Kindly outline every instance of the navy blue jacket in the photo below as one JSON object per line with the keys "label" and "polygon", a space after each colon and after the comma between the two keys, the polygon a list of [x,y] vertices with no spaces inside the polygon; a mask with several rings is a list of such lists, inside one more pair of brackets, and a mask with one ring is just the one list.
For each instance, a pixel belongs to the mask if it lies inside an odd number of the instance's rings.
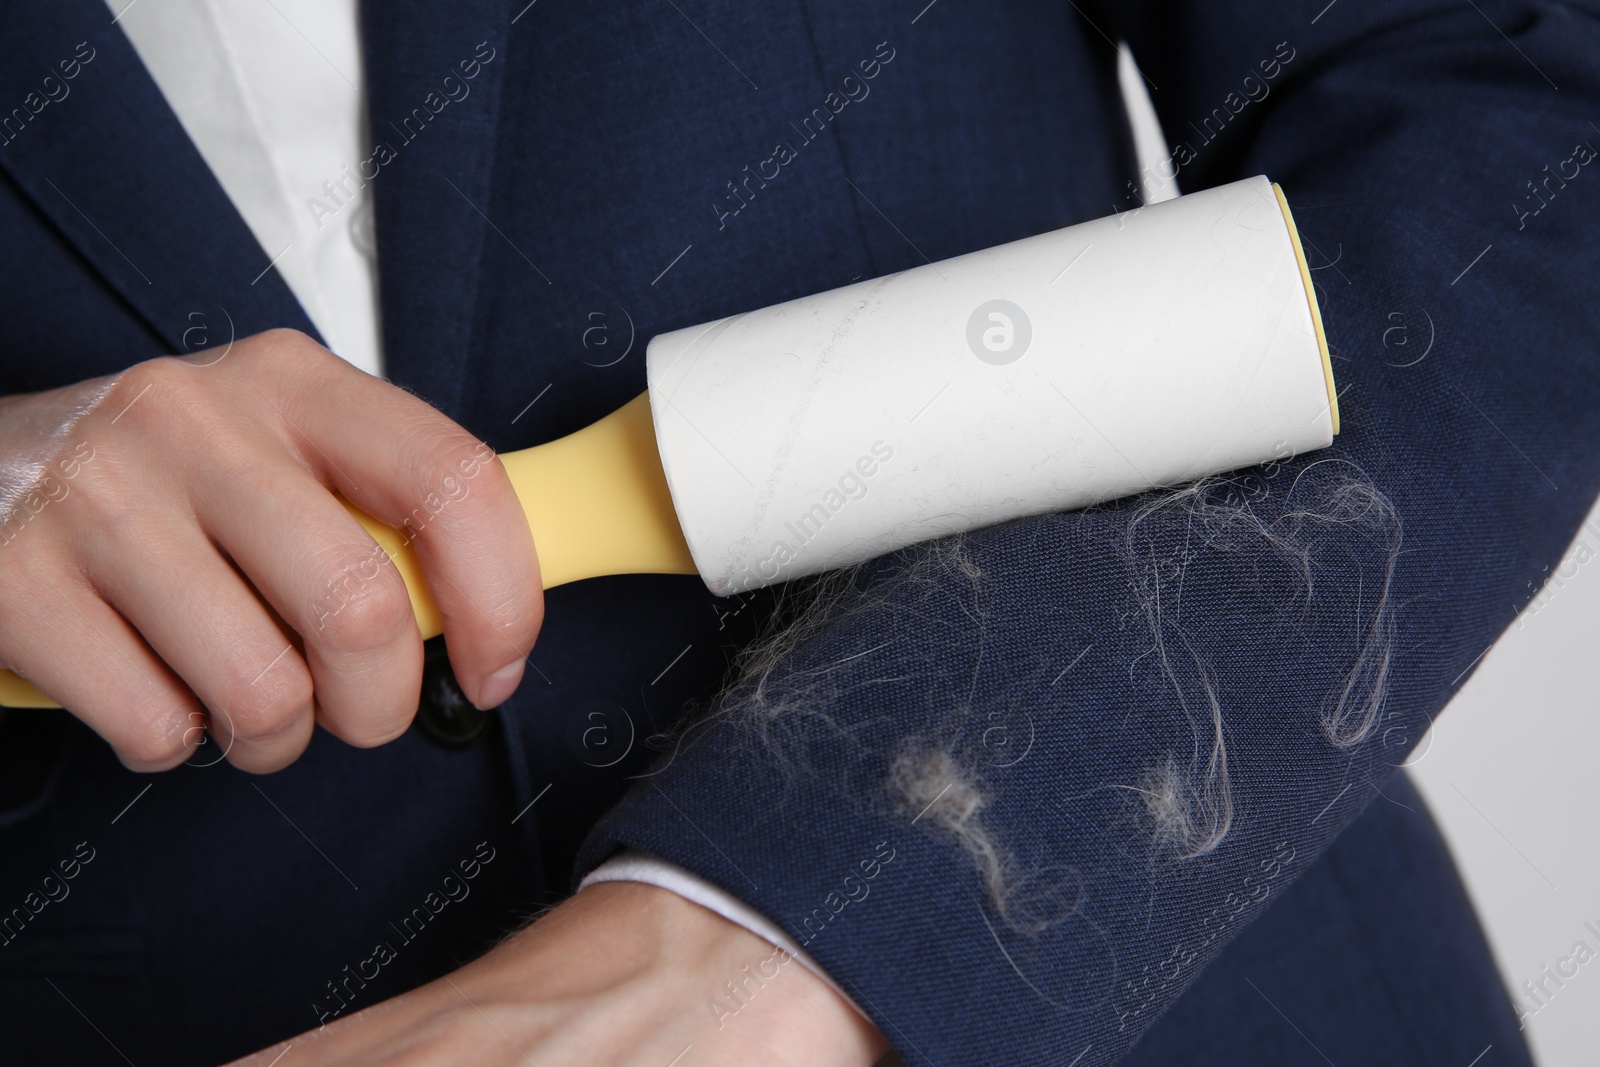
{"label": "navy blue jacket", "polygon": [[[25,1062],[143,1062],[214,1063],[447,972],[620,846],[644,849],[712,879],[791,930],[873,1017],[909,1064],[1099,1064],[1128,1062],[1467,1062],[1487,1044],[1524,1063],[1513,1020],[1442,848],[1396,768],[1561,552],[1597,491],[1600,419],[1596,339],[1600,11],[1549,3],[1322,2],[749,4],[413,1],[368,5],[363,17],[373,139],[386,145],[374,179],[387,374],[504,451],[582,427],[644,389],[643,343],[654,334],[1137,206],[1137,173],[1113,75],[1116,38],[1137,54],[1173,149],[1162,171],[1190,190],[1264,172],[1286,189],[1312,259],[1341,391],[1344,430],[1332,449],[1178,492],[1023,522],[897,553],[826,589],[716,601],[692,577],[617,577],[554,590],[528,680],[477,745],[448,749],[414,731],[381,750],[356,752],[323,735],[290,770],[256,780],[218,764],[141,779],[66,715],[8,714],[0,738],[0,920],[4,1038]],[[0,392],[40,390],[283,325],[313,330],[98,0],[16,0],[0,42]],[[797,612],[802,628],[729,665],[762,625]],[[463,61],[478,62],[468,96],[436,106]]]}

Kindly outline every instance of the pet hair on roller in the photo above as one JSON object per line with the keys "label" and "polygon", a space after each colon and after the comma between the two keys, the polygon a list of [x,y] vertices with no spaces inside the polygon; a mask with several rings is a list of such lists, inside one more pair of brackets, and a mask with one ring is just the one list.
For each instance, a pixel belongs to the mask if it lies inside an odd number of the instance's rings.
{"label": "pet hair on roller", "polygon": [[[858,562],[927,539],[1037,514],[1066,510],[1326,447],[1339,428],[1336,393],[1310,275],[1282,190],[1261,176],[653,338],[646,351],[648,392],[574,435],[501,457],[528,516],[546,588],[587,577],[624,573],[698,573],[713,593],[724,596]],[[407,584],[424,638],[443,630],[407,536],[347,505],[395,564]],[[25,680],[0,671],[0,706],[56,707]]]}

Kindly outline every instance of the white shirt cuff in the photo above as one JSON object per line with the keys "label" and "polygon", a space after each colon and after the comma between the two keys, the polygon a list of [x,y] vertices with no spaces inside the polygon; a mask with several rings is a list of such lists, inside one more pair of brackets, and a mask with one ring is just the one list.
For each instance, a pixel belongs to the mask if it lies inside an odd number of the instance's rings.
{"label": "white shirt cuff", "polygon": [[623,851],[608,859],[582,879],[579,890],[593,884],[621,881],[648,884],[670,891],[717,914],[767,941],[796,960],[821,979],[860,1014],[866,1015],[813,958],[774,923],[744,903],[713,884],[675,865],[637,851]]}

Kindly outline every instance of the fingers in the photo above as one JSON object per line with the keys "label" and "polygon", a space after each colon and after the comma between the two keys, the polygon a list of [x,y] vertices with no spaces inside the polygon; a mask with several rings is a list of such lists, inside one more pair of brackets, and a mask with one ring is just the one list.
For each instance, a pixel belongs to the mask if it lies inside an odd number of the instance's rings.
{"label": "fingers", "polygon": [[517,686],[542,621],[543,599],[536,554],[526,517],[501,463],[489,448],[442,414],[411,395],[345,366],[319,376],[292,377],[282,412],[299,438],[300,458],[359,507],[410,536],[441,614],[453,668],[465,694],[482,708],[503,702]]}
{"label": "fingers", "polygon": [[317,720],[350,745],[372,746],[394,739],[406,729],[417,709],[424,652],[406,588],[389,559],[329,491],[298,466],[286,460],[277,464],[258,464],[249,473],[251,492],[239,494],[236,476],[220,465],[194,489],[199,521],[290,627],[303,637],[308,696],[314,685]]}
{"label": "fingers", "polygon": [[141,514],[120,532],[142,549],[131,558],[125,542],[102,541],[84,553],[89,578],[105,600],[116,608],[210,711],[210,730],[236,767],[262,774],[287,766],[306,748],[314,728],[311,673],[256,595],[196,527],[192,517],[159,511]]}
{"label": "fingers", "polygon": [[425,526],[413,512],[408,528],[441,615],[453,668],[467,695],[481,708],[495,707],[511,697],[520,682],[543,619],[542,585],[527,517],[498,458],[489,453],[481,460],[472,455],[460,461],[469,478],[475,473],[482,490],[470,507],[441,511]]}
{"label": "fingers", "polygon": [[45,693],[68,709],[110,744],[122,763],[133,771],[148,772],[170,769],[187,759],[204,739],[205,713],[191,692],[148,646],[141,636],[80,577],[63,569],[53,574],[35,567],[26,578],[11,583],[0,603],[0,634],[4,634],[2,654],[10,667],[18,669]]}
{"label": "fingers", "polygon": [[317,721],[351,744],[375,745],[401,734],[416,711],[424,655],[408,595],[395,569],[330,489],[411,538],[440,615],[461,688],[482,708],[502,703],[516,686],[543,617],[537,558],[525,516],[500,462],[484,444],[418,398],[352,367],[301,334],[274,331],[239,341],[226,361],[151,360],[94,385],[91,397],[63,391],[8,398],[0,439],[0,518],[8,521],[0,563],[0,659],[7,659],[108,739],[128,766],[154,770],[183,761],[211,729],[239,767],[260,772],[281,768],[303,750]]}

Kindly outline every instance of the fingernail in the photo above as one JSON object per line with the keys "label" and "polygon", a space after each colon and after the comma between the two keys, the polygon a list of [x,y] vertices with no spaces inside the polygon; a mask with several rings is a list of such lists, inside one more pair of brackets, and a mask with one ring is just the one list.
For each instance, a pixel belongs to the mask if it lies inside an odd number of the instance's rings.
{"label": "fingernail", "polygon": [[519,659],[487,676],[481,685],[477,706],[483,710],[493,709],[503,703],[516,691],[524,673],[524,661]]}

